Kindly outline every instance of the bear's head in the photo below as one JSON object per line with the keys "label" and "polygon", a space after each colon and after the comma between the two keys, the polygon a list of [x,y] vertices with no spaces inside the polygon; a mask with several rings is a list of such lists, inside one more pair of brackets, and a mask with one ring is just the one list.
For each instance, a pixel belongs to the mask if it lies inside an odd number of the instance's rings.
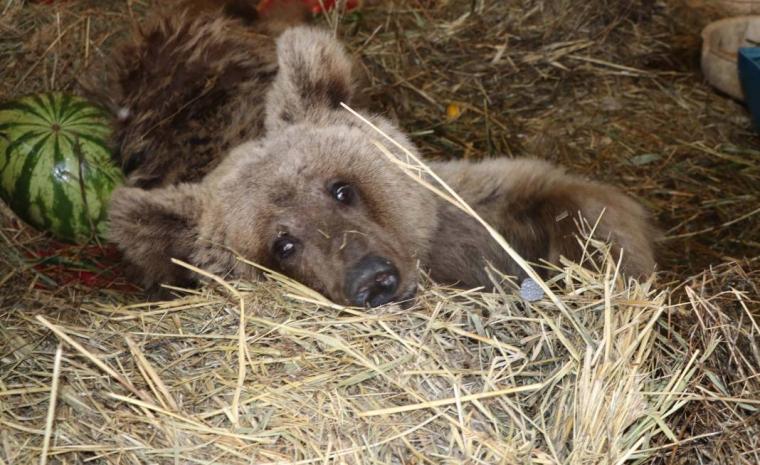
{"label": "bear's head", "polygon": [[[266,137],[237,146],[202,182],[149,190],[128,187],[117,190],[111,199],[111,235],[148,288],[164,283],[182,284],[192,278],[190,272],[169,262],[172,256],[217,274],[245,277],[255,272],[253,267],[238,260],[238,256],[276,270],[321,292],[336,302],[363,306],[410,299],[416,291],[417,259],[424,260],[437,225],[435,196],[404,173],[371,142],[381,137],[341,107],[340,102],[350,102],[354,84],[351,62],[340,44],[325,31],[300,26],[285,32],[278,41],[278,74],[267,97]],[[415,150],[403,133],[382,117],[373,116],[372,122],[407,148]]]}

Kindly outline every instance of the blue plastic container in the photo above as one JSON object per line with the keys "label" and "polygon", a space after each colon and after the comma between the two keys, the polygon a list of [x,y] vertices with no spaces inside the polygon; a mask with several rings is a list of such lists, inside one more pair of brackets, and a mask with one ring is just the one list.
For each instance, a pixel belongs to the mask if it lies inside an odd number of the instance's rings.
{"label": "blue plastic container", "polygon": [[744,93],[746,102],[752,115],[754,124],[756,129],[760,131],[760,47],[744,47],[739,49],[738,58],[738,66],[740,79]]}

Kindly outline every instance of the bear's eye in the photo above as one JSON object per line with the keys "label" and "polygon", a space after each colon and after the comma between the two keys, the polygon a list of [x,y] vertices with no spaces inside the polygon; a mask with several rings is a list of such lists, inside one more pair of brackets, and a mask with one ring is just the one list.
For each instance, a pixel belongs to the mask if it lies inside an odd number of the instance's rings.
{"label": "bear's eye", "polygon": [[283,235],[274,242],[273,247],[273,252],[280,260],[284,260],[293,255],[296,250],[297,246],[297,240],[292,237],[288,235]]}
{"label": "bear's eye", "polygon": [[343,204],[348,205],[352,204],[354,200],[355,196],[355,192],[353,187],[349,184],[344,182],[337,182],[332,185],[330,189],[331,193],[335,200]]}

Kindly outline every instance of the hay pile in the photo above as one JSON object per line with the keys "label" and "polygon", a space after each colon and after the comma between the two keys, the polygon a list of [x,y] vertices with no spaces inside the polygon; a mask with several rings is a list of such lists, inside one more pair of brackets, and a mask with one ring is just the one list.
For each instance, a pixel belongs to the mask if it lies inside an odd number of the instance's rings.
{"label": "hay pile", "polygon": [[[372,2],[361,11],[333,21],[350,46],[366,59],[373,107],[397,117],[428,156],[477,158],[499,154],[540,156],[619,184],[645,201],[667,231],[659,282],[623,282],[609,257],[600,268],[570,264],[549,284],[562,305],[544,299],[530,304],[507,292],[460,291],[427,285],[416,306],[406,311],[393,306],[375,311],[336,308],[297,284],[277,277],[264,284],[219,281],[167,303],[147,304],[121,276],[118,259],[107,248],[62,246],[19,223],[7,209],[0,207],[0,464],[55,463],[537,463],[542,464],[695,463],[760,464],[760,214],[760,139],[750,131],[745,110],[706,87],[697,73],[698,32],[670,6],[645,0],[472,1],[421,1],[415,2]],[[76,77],[142,18],[148,2],[68,1],[56,6],[7,0],[0,7],[0,99],[43,89],[74,89]],[[603,245],[591,244],[595,254],[605,254]]]}

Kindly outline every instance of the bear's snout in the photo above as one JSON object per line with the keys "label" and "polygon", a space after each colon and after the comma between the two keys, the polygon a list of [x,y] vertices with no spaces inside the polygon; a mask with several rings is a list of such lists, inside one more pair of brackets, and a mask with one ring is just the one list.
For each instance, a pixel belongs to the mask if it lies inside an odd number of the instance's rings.
{"label": "bear's snout", "polygon": [[345,293],[347,298],[353,305],[362,306],[376,307],[392,301],[399,287],[400,279],[398,268],[388,259],[383,257],[370,255],[363,258],[348,271],[345,281]]}

